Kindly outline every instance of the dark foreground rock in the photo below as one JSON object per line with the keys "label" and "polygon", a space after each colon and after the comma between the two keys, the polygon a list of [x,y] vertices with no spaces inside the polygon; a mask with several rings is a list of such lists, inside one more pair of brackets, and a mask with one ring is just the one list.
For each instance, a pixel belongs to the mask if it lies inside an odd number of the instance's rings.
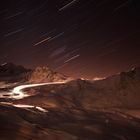
{"label": "dark foreground rock", "polygon": [[0,104],[0,139],[3,140],[35,140],[33,139],[39,140],[43,139],[50,140],[140,140],[140,120],[131,117],[126,115],[115,112],[108,112],[99,110],[93,111],[74,109],[59,110],[55,109],[49,109],[46,113],[39,111],[35,109],[19,108],[14,107],[11,105],[4,105]]}

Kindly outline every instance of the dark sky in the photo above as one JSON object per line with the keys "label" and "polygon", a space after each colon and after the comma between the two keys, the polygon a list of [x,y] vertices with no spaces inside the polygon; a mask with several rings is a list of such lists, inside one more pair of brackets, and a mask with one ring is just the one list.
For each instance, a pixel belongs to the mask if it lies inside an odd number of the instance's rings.
{"label": "dark sky", "polygon": [[140,6],[138,2],[140,0],[8,0],[1,0],[0,3],[0,63],[11,62],[23,65],[26,67],[35,67],[39,65],[46,65],[62,73],[77,77],[91,78],[108,76],[128,69],[140,65]]}

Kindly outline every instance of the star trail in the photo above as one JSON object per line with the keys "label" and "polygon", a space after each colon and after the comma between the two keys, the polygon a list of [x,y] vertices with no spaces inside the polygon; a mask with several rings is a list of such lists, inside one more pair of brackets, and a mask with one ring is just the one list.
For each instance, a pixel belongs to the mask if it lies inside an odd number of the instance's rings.
{"label": "star trail", "polygon": [[0,6],[0,24],[1,22],[0,31],[0,64],[8,62],[12,62],[16,64],[20,64],[26,67],[33,68],[42,65],[47,65],[53,69],[65,74],[76,77],[92,78],[93,79],[97,77],[105,77],[140,65],[140,6],[138,0],[119,0],[115,1],[111,0],[11,0],[2,0]]}

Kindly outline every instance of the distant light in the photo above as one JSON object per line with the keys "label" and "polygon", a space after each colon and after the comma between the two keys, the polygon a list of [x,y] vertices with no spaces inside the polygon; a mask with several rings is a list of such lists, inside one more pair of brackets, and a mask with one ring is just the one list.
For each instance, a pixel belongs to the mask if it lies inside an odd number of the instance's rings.
{"label": "distant light", "polygon": [[107,77],[96,77],[92,79],[95,81],[102,80],[106,78]]}

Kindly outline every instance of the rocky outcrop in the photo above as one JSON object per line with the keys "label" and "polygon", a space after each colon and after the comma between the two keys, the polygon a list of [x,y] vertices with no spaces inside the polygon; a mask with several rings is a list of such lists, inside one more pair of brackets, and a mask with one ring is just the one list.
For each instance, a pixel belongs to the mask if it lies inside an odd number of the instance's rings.
{"label": "rocky outcrop", "polygon": [[20,82],[27,81],[27,80],[30,76],[31,70],[29,69],[27,69],[20,65],[16,65],[12,63],[7,63],[0,65],[0,81],[11,82]]}
{"label": "rocky outcrop", "polygon": [[57,72],[52,71],[52,70],[45,66],[41,67],[39,67],[35,68],[35,71],[34,69],[29,80],[30,83],[38,83],[49,82],[53,82],[64,81],[68,79],[68,77],[64,75]]}

